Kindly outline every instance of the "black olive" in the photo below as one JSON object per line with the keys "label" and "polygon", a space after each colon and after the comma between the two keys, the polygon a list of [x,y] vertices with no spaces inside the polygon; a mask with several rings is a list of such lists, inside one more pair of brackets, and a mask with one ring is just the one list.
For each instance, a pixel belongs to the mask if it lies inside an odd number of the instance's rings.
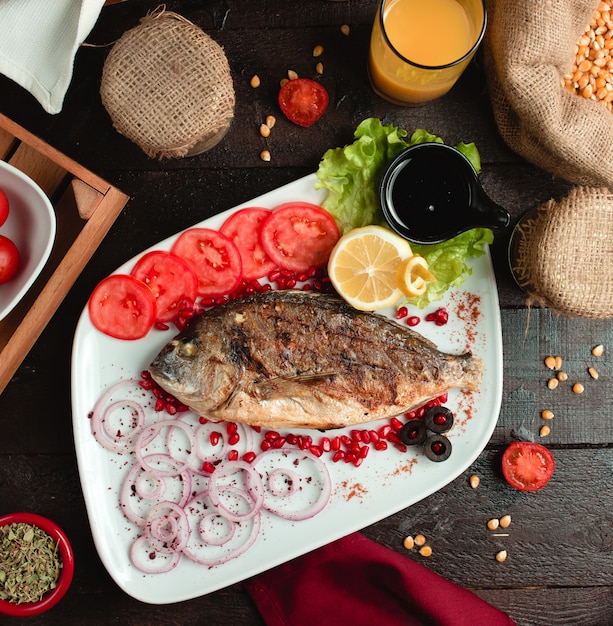
{"label": "black olive", "polygon": [[426,430],[426,426],[424,422],[420,420],[410,420],[404,424],[399,433],[399,437],[402,442],[407,445],[420,445],[425,441],[427,433]]}
{"label": "black olive", "polygon": [[440,462],[448,459],[451,454],[452,446],[449,439],[443,435],[437,434],[429,435],[424,444],[424,452],[429,459],[436,462]]}
{"label": "black olive", "polygon": [[424,415],[424,421],[428,430],[435,433],[440,434],[444,433],[450,430],[454,422],[454,416],[451,410],[443,406],[433,406],[428,409]]}

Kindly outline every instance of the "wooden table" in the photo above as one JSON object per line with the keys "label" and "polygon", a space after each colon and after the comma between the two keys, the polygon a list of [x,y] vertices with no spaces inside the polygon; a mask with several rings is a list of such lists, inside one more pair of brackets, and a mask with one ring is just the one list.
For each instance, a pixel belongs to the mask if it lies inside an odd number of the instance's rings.
{"label": "wooden table", "polygon": [[[77,57],[74,77],[61,114],[48,116],[30,95],[0,76],[0,111],[132,197],[126,207],[0,398],[0,513],[29,509],[56,519],[71,536],[77,559],[76,578],[65,600],[44,617],[30,619],[31,624],[65,623],[180,624],[262,624],[261,618],[240,584],[172,607],[141,604],[121,591],[103,568],[92,541],[78,475],[72,436],[70,392],[70,353],[76,321],[94,285],[123,262],[154,243],[205,218],[314,171],[325,149],[350,143],[355,126],[366,117],[375,116],[406,129],[425,128],[450,142],[475,141],[483,161],[482,183],[492,198],[510,211],[514,218],[549,198],[563,196],[573,186],[520,159],[503,144],[494,125],[481,59],[477,58],[449,95],[422,108],[394,107],[372,94],[366,74],[366,54],[376,1],[354,0],[343,2],[271,0],[265,3],[184,0],[168,2],[168,9],[178,11],[210,33],[226,49],[237,94],[236,117],[226,138],[210,152],[190,158],[160,162],[149,158],[114,130],[97,94],[106,47],[83,47]],[[505,237],[498,237],[492,248],[501,309],[504,350],[503,406],[491,441],[471,468],[437,493],[363,531],[367,536],[471,590],[510,615],[522,626],[538,624],[604,625],[613,623],[613,431],[610,353],[613,348],[613,330],[609,321],[566,320],[535,306],[528,317],[524,294],[515,286],[507,266]],[[551,435],[541,440],[554,451],[557,466],[552,483],[536,494],[519,493],[505,484],[499,472],[500,453],[516,434],[539,441],[542,409],[552,409]],[[306,77],[314,74],[314,45],[324,45],[322,82],[330,92],[331,105],[324,118],[307,130],[285,121],[275,105],[279,81],[291,69]],[[88,42],[109,45],[157,3],[131,0],[105,8]],[[551,373],[544,365],[546,355],[560,355],[571,380],[582,382],[587,390],[578,397],[566,384],[551,392],[545,384]],[[403,537],[419,532],[427,537],[435,552],[428,560],[402,548]],[[512,515],[508,537],[494,538],[486,528],[488,518]],[[604,344],[606,353],[597,362],[600,380],[589,379],[587,368],[594,360],[590,352],[595,344]],[[277,116],[277,125],[267,142],[259,136],[259,124],[269,112]],[[505,563],[497,563],[493,555],[503,547],[509,553]],[[467,480],[472,473],[481,476],[481,485],[474,491]],[[256,92],[248,84],[255,73],[263,80]],[[271,152],[271,162],[263,162],[258,155],[265,146]],[[351,27],[348,36],[340,32],[342,23]]]}

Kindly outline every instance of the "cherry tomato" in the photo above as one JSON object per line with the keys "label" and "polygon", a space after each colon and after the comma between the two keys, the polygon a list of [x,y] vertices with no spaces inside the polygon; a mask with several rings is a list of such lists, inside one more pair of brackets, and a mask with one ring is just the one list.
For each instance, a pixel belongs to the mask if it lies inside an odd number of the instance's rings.
{"label": "cherry tomato", "polygon": [[281,205],[272,211],[271,215],[262,223],[260,234],[263,248],[271,259],[280,267],[294,271],[305,271],[312,267],[318,267],[326,264],[332,249],[340,237],[338,226],[332,216],[319,206],[305,202],[290,202]]}
{"label": "cherry tomato", "polygon": [[2,226],[5,222],[8,217],[9,213],[9,202],[7,197],[4,191],[0,187],[0,226]]}
{"label": "cherry tomato", "polygon": [[182,233],[175,242],[170,251],[189,262],[195,271],[198,281],[198,295],[213,297],[226,295],[237,287],[242,277],[242,263],[240,254],[236,246],[229,238],[215,230],[204,228],[192,228]]}
{"label": "cherry tomato", "polygon": [[220,228],[220,232],[233,241],[241,254],[243,278],[247,280],[255,280],[265,276],[276,267],[275,263],[265,252],[261,242],[260,233],[261,224],[271,213],[270,209],[258,207],[248,207],[233,213]]}
{"label": "cherry tomato", "polygon": [[91,321],[98,330],[114,338],[126,340],[135,340],[145,336],[152,327],[155,317],[156,302],[152,291],[144,283],[129,275],[115,274],[104,279],[97,285],[89,299],[88,306]]}
{"label": "cherry tomato", "polygon": [[555,464],[553,456],[549,450],[540,444],[527,442],[514,442],[507,447],[503,454],[502,461],[502,471],[507,482],[513,487],[521,491],[530,492],[536,491],[544,487],[549,481],[554,472]]}
{"label": "cherry tomato", "polygon": [[188,263],[172,253],[164,251],[151,251],[140,258],[132,270],[130,274],[149,287],[156,299],[156,313],[155,322],[167,322],[175,320],[187,306],[192,307],[197,295],[198,280],[194,271]]}
{"label": "cherry tomato", "polygon": [[11,239],[0,234],[0,284],[4,284],[13,278],[17,272],[19,267],[20,259],[19,251]]}
{"label": "cherry tomato", "polygon": [[329,101],[329,97],[325,88],[319,83],[310,79],[302,78],[287,81],[281,88],[278,95],[279,106],[286,117],[295,124],[304,127],[309,127],[323,115],[327,108]]}

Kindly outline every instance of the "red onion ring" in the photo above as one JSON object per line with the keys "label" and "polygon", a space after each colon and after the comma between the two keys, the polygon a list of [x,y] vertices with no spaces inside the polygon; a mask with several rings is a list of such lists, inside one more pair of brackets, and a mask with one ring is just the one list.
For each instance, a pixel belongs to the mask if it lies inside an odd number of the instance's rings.
{"label": "red onion ring", "polygon": [[[201,538],[208,544],[214,546],[222,546],[232,540],[236,532],[237,522],[232,521],[217,513],[210,513],[202,517],[198,525],[198,531]],[[212,525],[215,520],[222,520],[230,527],[226,534],[217,536],[208,530],[207,524]]]}
{"label": "red onion ring", "polygon": [[[189,425],[179,420],[174,419],[159,421],[144,428],[138,436],[135,443],[134,450],[137,459],[141,466],[152,474],[158,476],[174,476],[181,473],[187,469],[189,465],[191,455],[194,449],[194,434]],[[173,458],[177,463],[175,470],[164,470],[153,468],[148,465],[143,454],[144,447],[152,442],[155,437],[163,428],[173,428],[175,427],[180,428],[186,435],[189,441],[189,449],[187,461]]]}
{"label": "red onion ring", "polygon": [[168,553],[181,552],[186,545],[189,538],[190,529],[185,510],[172,502],[167,501],[163,501],[154,505],[147,516],[145,528],[145,536],[151,545],[159,552]]}
{"label": "red onion ring", "polygon": [[179,564],[181,557],[181,553],[177,552],[173,553],[164,553],[157,551],[154,547],[150,545],[145,535],[141,535],[132,542],[129,552],[131,562],[138,570],[146,574],[155,574],[164,573],[172,570]]}
{"label": "red onion ring", "polygon": [[[207,495],[215,507],[228,519],[238,522],[246,520],[258,514],[264,501],[264,489],[261,477],[251,464],[238,460],[236,461],[226,461],[218,465],[209,480]],[[222,496],[225,491],[237,494],[247,502],[249,507],[246,513],[241,513],[230,510],[223,502]],[[240,472],[245,472],[244,477],[246,489],[242,490],[235,486],[222,485],[219,481],[234,475]]]}

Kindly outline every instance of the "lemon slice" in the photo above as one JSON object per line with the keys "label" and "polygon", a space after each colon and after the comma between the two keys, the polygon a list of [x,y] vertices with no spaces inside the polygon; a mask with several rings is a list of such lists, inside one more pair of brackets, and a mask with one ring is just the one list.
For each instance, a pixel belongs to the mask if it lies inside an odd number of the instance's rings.
{"label": "lemon slice", "polygon": [[355,308],[364,311],[372,311],[393,305],[403,295],[398,282],[399,271],[401,263],[412,255],[410,244],[404,239],[384,227],[372,225],[351,230],[340,238],[331,253],[328,264],[328,271],[331,282],[341,297]]}
{"label": "lemon slice", "polygon": [[409,297],[414,297],[422,295],[426,290],[429,282],[436,280],[434,275],[428,269],[428,264],[424,257],[418,255],[414,255],[402,261],[399,267],[398,278],[398,286],[404,294]]}

